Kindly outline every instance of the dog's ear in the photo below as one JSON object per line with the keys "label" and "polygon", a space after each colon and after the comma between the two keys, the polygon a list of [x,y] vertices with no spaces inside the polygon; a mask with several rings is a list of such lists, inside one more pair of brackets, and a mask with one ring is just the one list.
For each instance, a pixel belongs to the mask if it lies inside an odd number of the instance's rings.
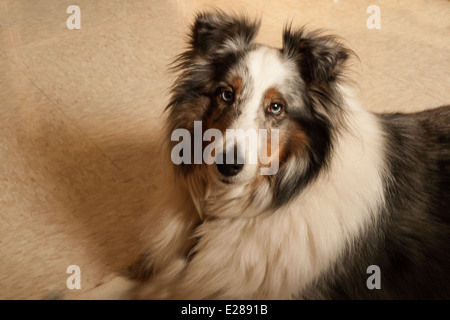
{"label": "dog's ear", "polygon": [[194,23],[191,28],[191,44],[196,54],[203,56],[208,56],[233,50],[234,51],[244,49],[252,43],[258,31],[260,23],[259,21],[249,21],[246,17],[234,16],[228,15],[221,11],[213,11],[215,12],[203,13],[198,14]]}
{"label": "dog's ear", "polygon": [[347,61],[352,52],[337,41],[335,37],[331,36],[324,36],[317,32],[312,32],[308,33],[303,29],[296,31],[292,31],[290,27],[286,27],[283,34],[283,47],[282,52],[289,57],[295,59],[297,63],[303,79],[308,83],[325,83],[333,81],[341,75]]}

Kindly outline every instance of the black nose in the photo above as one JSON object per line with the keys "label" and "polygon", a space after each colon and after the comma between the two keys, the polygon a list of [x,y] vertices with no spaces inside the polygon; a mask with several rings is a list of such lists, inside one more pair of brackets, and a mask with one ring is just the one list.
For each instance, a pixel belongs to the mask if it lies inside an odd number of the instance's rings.
{"label": "black nose", "polygon": [[[217,163],[217,168],[219,172],[223,175],[227,177],[235,176],[236,175],[241,171],[244,166],[244,164],[242,160],[242,158],[238,157],[237,154],[236,150],[234,150],[234,159],[233,163],[229,164],[226,163],[226,158],[225,153],[219,154],[221,155],[217,156],[222,158],[222,164]],[[242,162],[242,164],[240,163],[238,162]]]}
{"label": "black nose", "polygon": [[223,175],[227,177],[229,177],[237,175],[242,169],[244,165],[245,164],[217,164],[218,171]]}

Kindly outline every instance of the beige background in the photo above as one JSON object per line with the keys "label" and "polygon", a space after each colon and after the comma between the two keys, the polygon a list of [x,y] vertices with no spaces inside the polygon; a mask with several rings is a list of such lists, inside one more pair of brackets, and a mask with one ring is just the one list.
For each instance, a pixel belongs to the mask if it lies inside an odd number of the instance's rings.
{"label": "beige background", "polygon": [[[210,8],[212,3],[219,8],[261,16],[263,21],[258,41],[280,47],[282,28],[286,21],[294,20],[294,25],[308,24],[310,28],[324,28],[344,38],[346,44],[358,54],[360,61],[355,64],[354,77],[360,89],[359,95],[366,108],[375,111],[415,111],[450,103],[450,2],[445,0],[311,1],[244,1],[108,0],[0,0],[0,299],[40,299],[52,292],[66,292],[66,268],[73,263],[81,267],[83,293],[101,283],[109,281],[113,273],[124,268],[134,260],[145,245],[138,235],[143,229],[142,218],[152,213],[153,195],[165,173],[160,170],[156,162],[160,148],[161,113],[168,99],[167,89],[173,78],[168,72],[168,63],[183,49],[186,29],[197,10]],[[81,7],[81,30],[68,30],[66,26],[66,7],[75,3]],[[381,30],[368,30],[366,8],[375,3],[381,8]]]}

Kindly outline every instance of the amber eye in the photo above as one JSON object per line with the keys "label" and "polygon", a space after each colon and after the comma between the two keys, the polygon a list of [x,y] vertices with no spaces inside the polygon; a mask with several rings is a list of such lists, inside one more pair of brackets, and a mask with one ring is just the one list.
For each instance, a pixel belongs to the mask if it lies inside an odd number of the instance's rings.
{"label": "amber eye", "polygon": [[228,103],[232,103],[234,100],[234,92],[230,90],[223,90],[220,95],[221,99],[225,102]]}
{"label": "amber eye", "polygon": [[274,115],[280,115],[282,113],[283,109],[283,105],[279,103],[271,103],[268,108],[268,112]]}

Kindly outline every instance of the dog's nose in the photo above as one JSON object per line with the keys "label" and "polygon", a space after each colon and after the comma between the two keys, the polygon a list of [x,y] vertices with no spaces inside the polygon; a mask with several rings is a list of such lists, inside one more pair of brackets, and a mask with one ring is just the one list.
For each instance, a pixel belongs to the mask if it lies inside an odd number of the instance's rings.
{"label": "dog's nose", "polygon": [[244,164],[217,164],[218,171],[223,175],[227,177],[235,176],[236,175],[241,171],[244,166]]}
{"label": "dog's nose", "polygon": [[234,155],[234,159],[233,163],[229,164],[226,163],[226,156],[224,152],[217,156],[222,158],[222,164],[218,163],[217,164],[217,168],[219,172],[223,175],[227,177],[235,176],[236,175],[243,169],[244,165],[242,158],[238,156],[236,151],[235,149]]}

